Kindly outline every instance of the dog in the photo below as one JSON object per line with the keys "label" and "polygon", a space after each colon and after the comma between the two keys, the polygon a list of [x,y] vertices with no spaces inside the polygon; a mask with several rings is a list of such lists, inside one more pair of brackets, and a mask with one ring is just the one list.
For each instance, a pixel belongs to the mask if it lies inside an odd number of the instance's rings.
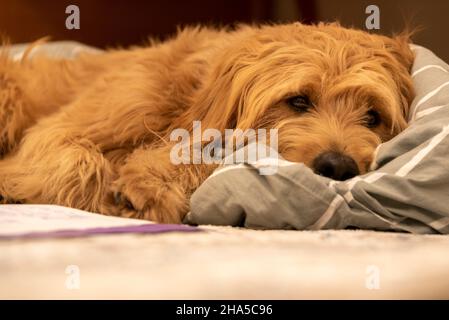
{"label": "dog", "polygon": [[213,128],[222,132],[227,128],[278,128],[278,151],[286,160],[305,163],[318,174],[337,180],[343,180],[368,172],[377,145],[394,137],[407,127],[406,117],[414,94],[410,72],[414,57],[407,33],[389,37],[342,27],[338,23],[307,25],[293,23],[281,25],[241,26],[234,28],[187,27],[166,41],[128,49],[107,51],[101,54],[81,54],[73,60],[58,60],[40,56],[13,61],[4,52],[0,58],[0,198],[2,203],[56,204],[105,214],[146,219],[164,223],[180,223],[189,209],[189,196],[215,169],[215,165],[173,164],[169,156],[173,143],[169,141],[170,133],[177,128],[191,129],[192,121],[201,121],[203,128]]}

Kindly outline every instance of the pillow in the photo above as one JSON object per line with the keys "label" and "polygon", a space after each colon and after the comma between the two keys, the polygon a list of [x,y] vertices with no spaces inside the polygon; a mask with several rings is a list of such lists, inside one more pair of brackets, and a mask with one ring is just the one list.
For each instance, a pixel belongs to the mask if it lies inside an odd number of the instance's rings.
{"label": "pillow", "polygon": [[259,163],[224,166],[217,169],[196,191],[191,198],[191,211],[185,218],[185,223],[241,226],[259,229],[293,229],[306,230],[355,228],[403,231],[417,233],[449,233],[449,136],[449,66],[428,50],[419,46],[413,46],[416,56],[412,71],[417,96],[412,103],[408,128],[393,139],[379,146],[370,172],[343,182],[336,181],[314,174],[306,165],[279,160],[276,175],[260,175],[258,169]]}
{"label": "pillow", "polygon": [[96,48],[85,45],[78,42],[71,41],[46,42],[43,40],[39,40],[33,43],[18,44],[7,47],[8,53],[12,58],[14,60],[21,60],[23,56],[27,49],[31,50],[29,53],[29,57],[30,57],[36,54],[45,54],[45,55],[53,58],[68,59],[76,57],[80,53],[85,52],[94,53],[98,53],[102,52],[101,50]]}

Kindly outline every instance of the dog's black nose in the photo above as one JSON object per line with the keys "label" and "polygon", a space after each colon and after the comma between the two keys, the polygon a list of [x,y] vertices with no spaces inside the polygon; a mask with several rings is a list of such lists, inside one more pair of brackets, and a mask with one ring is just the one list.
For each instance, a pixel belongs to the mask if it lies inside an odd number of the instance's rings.
{"label": "dog's black nose", "polygon": [[323,176],[342,181],[349,179],[359,174],[359,170],[357,165],[355,161],[350,157],[341,153],[330,151],[319,154],[314,160],[312,165],[315,173],[319,174]]}

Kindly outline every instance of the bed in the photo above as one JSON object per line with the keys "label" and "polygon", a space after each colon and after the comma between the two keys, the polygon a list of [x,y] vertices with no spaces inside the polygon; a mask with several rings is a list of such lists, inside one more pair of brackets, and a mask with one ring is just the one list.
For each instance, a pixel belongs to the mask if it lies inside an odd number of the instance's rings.
{"label": "bed", "polygon": [[[434,235],[418,235],[357,230],[321,231],[252,230],[227,227],[201,227],[206,231],[195,233],[173,232],[169,233],[140,235],[136,234],[106,235],[83,238],[9,240],[0,242],[0,299],[6,299],[357,299],[449,299],[448,255],[449,237]],[[71,277],[71,265],[79,268],[79,286],[66,285]]]}

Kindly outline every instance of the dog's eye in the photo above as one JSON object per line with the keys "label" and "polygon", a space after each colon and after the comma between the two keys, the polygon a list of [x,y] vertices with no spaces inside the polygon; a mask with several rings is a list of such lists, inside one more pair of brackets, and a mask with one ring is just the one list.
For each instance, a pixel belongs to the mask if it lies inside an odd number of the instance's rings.
{"label": "dog's eye", "polygon": [[372,109],[367,112],[367,113],[365,122],[367,127],[371,128],[376,127],[381,123],[381,118],[378,112]]}
{"label": "dog's eye", "polygon": [[295,97],[288,98],[287,101],[286,101],[289,106],[296,111],[302,112],[306,112],[312,105],[310,99],[306,96],[293,96]]}

